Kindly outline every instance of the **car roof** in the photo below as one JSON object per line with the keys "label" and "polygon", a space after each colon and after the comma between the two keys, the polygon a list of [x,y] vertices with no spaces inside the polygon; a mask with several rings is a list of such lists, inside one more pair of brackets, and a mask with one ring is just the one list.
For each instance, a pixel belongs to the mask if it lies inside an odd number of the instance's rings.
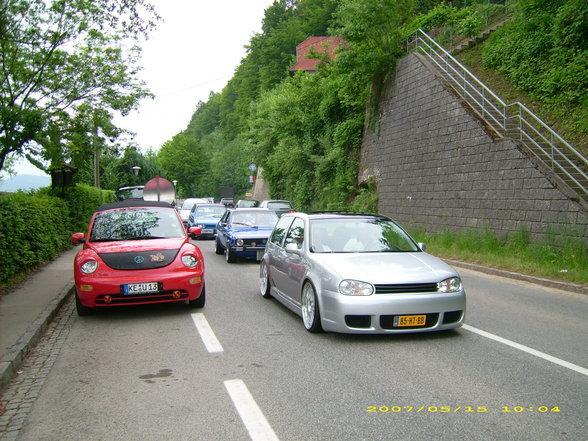
{"label": "car roof", "polygon": [[284,214],[284,216],[290,216],[303,215],[308,216],[309,219],[329,219],[362,218],[364,219],[369,218],[374,218],[386,220],[391,220],[391,219],[383,215],[367,212],[338,211],[315,211],[309,213],[297,212]]}
{"label": "car roof", "polygon": [[240,212],[238,213],[245,212],[249,212],[256,213],[263,212],[261,213],[268,212],[275,213],[275,211],[270,209],[254,207],[242,207],[238,208],[228,208],[227,211],[234,212]]}
{"label": "car roof", "polygon": [[96,212],[114,209],[126,208],[141,207],[154,207],[175,208],[167,202],[155,201],[147,201],[135,199],[126,199],[126,200],[110,203],[104,204],[98,207],[95,211]]}

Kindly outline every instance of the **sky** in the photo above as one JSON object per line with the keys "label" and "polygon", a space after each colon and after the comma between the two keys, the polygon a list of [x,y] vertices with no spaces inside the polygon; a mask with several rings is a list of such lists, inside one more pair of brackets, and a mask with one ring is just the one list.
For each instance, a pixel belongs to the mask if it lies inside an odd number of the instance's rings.
{"label": "sky", "polygon": [[[142,101],[138,110],[123,118],[118,116],[113,120],[120,127],[136,133],[134,140],[144,153],[150,148],[157,150],[166,141],[186,128],[199,101],[207,101],[211,91],[220,92],[233,75],[236,68],[246,54],[245,48],[254,34],[260,32],[265,9],[272,4],[273,0],[149,0],[164,20],[142,46],[141,77],[156,96],[154,100],[146,99]],[[37,168],[22,159],[15,168],[17,174],[27,174],[44,175]]]}

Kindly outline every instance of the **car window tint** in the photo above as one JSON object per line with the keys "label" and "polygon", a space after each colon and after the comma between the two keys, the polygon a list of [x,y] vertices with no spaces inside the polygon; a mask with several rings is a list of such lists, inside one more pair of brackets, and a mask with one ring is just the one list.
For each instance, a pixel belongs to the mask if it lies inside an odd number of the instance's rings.
{"label": "car window tint", "polygon": [[278,222],[275,227],[270,238],[271,242],[277,245],[281,245],[285,236],[287,230],[293,219],[290,217],[282,217]]}
{"label": "car window tint", "polygon": [[285,242],[285,246],[292,243],[296,245],[297,249],[302,249],[304,238],[304,221],[300,218],[296,218],[293,222],[286,236]]}
{"label": "car window tint", "polygon": [[184,231],[175,213],[175,210],[161,209],[134,208],[132,209],[110,210],[98,213],[93,224],[90,237],[90,241],[113,241],[181,237],[184,235]]}

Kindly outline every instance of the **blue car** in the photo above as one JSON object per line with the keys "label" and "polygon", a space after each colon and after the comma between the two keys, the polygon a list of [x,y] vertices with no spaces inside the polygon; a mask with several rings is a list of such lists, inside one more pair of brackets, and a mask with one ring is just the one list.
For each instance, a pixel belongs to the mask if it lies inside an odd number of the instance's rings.
{"label": "blue car", "polygon": [[219,221],[217,226],[216,245],[215,250],[217,254],[225,254],[228,263],[233,263],[239,258],[262,260],[266,244],[274,226],[278,222],[278,217],[275,212],[270,210],[257,208],[238,208],[236,209],[228,209]]}
{"label": "blue car", "polygon": [[194,205],[188,216],[188,227],[195,227],[202,228],[202,234],[199,238],[214,238],[216,233],[216,228],[217,224],[227,209],[223,204],[209,204],[199,203]]}

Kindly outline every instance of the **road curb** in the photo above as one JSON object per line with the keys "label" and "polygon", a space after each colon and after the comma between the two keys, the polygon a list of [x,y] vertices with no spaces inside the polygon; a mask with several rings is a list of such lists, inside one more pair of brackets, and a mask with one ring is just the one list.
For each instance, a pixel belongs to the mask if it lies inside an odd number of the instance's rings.
{"label": "road curb", "polygon": [[43,335],[44,332],[61,307],[73,292],[74,288],[73,283],[70,283],[51,301],[45,309],[27,329],[15,344],[5,353],[0,361],[0,391],[8,384],[18,371],[26,356],[35,346]]}
{"label": "road curb", "polygon": [[525,281],[543,286],[550,287],[581,294],[588,295],[588,287],[581,285],[558,281],[523,274],[474,264],[442,258],[442,260],[455,267],[459,267],[484,273],[512,279]]}

